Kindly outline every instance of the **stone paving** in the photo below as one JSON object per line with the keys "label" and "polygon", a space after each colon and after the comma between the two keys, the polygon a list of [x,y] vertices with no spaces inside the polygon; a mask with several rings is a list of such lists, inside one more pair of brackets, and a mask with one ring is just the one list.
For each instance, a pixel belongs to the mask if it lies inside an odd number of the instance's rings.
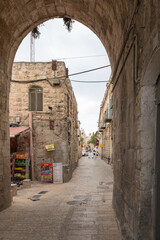
{"label": "stone paving", "polygon": [[[75,171],[72,180],[68,183],[58,185],[50,184],[33,183],[31,189],[22,189],[18,191],[18,195],[14,197],[12,206],[0,213],[0,240],[71,240],[122,240],[115,214],[112,208],[112,197],[113,179],[111,166],[99,159],[90,159],[84,157],[79,160],[79,165]],[[29,199],[37,194],[40,201],[32,201]],[[40,191],[48,191],[44,194],[38,195]]]}

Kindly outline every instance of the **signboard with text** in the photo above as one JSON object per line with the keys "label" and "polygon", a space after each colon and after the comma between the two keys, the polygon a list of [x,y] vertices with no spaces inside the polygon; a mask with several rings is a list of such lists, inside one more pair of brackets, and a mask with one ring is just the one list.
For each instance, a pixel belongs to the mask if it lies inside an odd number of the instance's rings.
{"label": "signboard with text", "polygon": [[46,145],[45,147],[47,151],[51,151],[55,150],[54,144],[49,144],[51,145]]}

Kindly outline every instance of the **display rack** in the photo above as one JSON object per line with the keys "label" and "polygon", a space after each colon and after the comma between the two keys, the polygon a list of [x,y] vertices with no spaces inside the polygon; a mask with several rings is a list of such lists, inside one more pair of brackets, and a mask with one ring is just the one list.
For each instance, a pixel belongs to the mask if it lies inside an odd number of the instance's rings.
{"label": "display rack", "polygon": [[15,180],[19,180],[28,179],[29,177],[29,167],[30,163],[29,165],[30,162],[28,156],[28,154],[16,154],[15,157],[15,164],[13,178]]}
{"label": "display rack", "polygon": [[14,175],[15,161],[16,155],[15,154],[11,154],[10,157],[10,169],[11,177],[11,181],[13,181]]}
{"label": "display rack", "polygon": [[41,168],[41,182],[48,182],[52,183],[53,181],[53,168],[52,164],[40,164]]}

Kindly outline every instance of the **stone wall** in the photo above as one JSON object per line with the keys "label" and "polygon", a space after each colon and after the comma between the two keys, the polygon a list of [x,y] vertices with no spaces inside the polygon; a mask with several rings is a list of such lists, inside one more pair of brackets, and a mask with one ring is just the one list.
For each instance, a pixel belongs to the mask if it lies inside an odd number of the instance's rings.
{"label": "stone wall", "polygon": [[80,159],[82,156],[82,152],[81,139],[81,133],[80,126],[81,124],[79,120],[78,122],[77,129],[78,143],[78,158]]}
{"label": "stone wall", "polygon": [[[132,20],[132,24],[123,49],[119,66],[113,80],[113,92],[114,100],[113,107],[114,111],[113,128],[113,142],[114,180],[113,204],[117,214],[125,239],[148,240],[155,239],[155,193],[156,189],[155,180],[155,160],[156,122],[156,106],[154,101],[155,97],[155,82],[160,72],[155,74],[154,66],[150,67],[152,72],[150,76],[145,73],[147,65],[153,61],[152,56],[159,47],[159,33],[157,32],[159,20],[156,8],[156,1],[149,4],[142,2],[139,6]],[[144,25],[142,29],[137,27]],[[153,64],[157,65],[156,60]]]}
{"label": "stone wall", "polygon": [[111,124],[108,124],[104,130],[101,136],[102,140],[103,147],[102,152],[102,159],[106,159],[104,160],[110,159],[111,162],[112,160],[112,140],[111,135],[112,133]]}
{"label": "stone wall", "polygon": [[17,148],[17,152],[24,154],[26,153],[29,157],[30,151],[30,138],[29,131],[25,132],[22,132],[19,136],[15,137],[17,138],[16,141]]}
{"label": "stone wall", "polygon": [[[69,79],[60,80],[60,84],[51,86],[48,82],[44,80],[36,82],[24,83],[25,80],[30,81],[48,78],[51,84],[54,82],[53,78],[67,75],[65,65],[63,62],[56,62],[57,68],[54,72],[52,69],[52,63],[14,63],[13,67],[12,78],[14,80],[23,82],[11,82],[10,91],[10,123],[16,123],[16,119],[20,120],[20,125],[27,126],[29,125],[29,89],[34,86],[41,87],[43,90],[43,111],[32,111],[32,117],[33,125],[32,131],[33,137],[34,159],[34,171],[36,180],[40,180],[40,164],[42,163],[63,162],[65,172],[64,175],[64,181],[68,181],[71,177],[73,171],[77,165],[78,157],[77,115],[77,104]],[[45,145],[55,144],[55,151],[50,152],[46,152]],[[52,109],[47,108],[51,105]]]}
{"label": "stone wall", "polygon": [[102,149],[99,149],[99,154],[100,154],[102,159],[106,160],[110,159],[111,162],[112,160],[112,111],[112,102],[111,104],[112,98],[112,86],[111,82],[112,78],[110,76],[110,81],[107,85],[103,100],[101,104],[99,116],[99,134],[98,132],[99,143],[103,145]]}

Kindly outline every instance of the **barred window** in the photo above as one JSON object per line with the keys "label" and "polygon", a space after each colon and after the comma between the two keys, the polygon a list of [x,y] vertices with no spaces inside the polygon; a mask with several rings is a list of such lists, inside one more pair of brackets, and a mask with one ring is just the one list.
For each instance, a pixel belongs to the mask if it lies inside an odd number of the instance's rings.
{"label": "barred window", "polygon": [[29,110],[32,111],[43,111],[43,92],[42,88],[38,87],[33,87],[29,89]]}

